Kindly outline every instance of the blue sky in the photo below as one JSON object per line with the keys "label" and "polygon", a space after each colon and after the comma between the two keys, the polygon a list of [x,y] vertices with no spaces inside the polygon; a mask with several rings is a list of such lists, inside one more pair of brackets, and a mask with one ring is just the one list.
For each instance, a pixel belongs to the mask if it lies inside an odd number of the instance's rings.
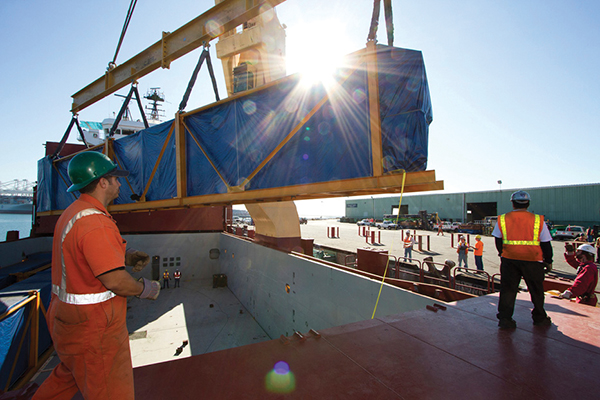
{"label": "blue sky", "polygon": [[[428,169],[436,171],[437,179],[445,181],[446,192],[454,192],[498,189],[497,180],[503,180],[502,189],[600,182],[594,160],[600,145],[600,79],[596,76],[600,70],[600,2],[591,0],[569,1],[528,0],[516,1],[456,0],[394,1],[395,46],[421,50],[425,59],[433,107],[433,122],[430,127]],[[0,69],[3,93],[0,97],[0,108],[4,114],[0,148],[0,183],[16,179],[37,180],[37,160],[43,156],[45,140],[60,141],[70,119],[71,95],[102,75],[115,50],[129,1],[21,0],[1,0],[0,5],[0,32],[2,36]],[[297,72],[307,60],[317,64],[324,54],[342,55],[364,48],[372,9],[372,0],[336,1],[288,0],[277,8],[278,19],[287,26],[288,73]],[[212,1],[175,0],[171,2],[152,0],[139,0],[117,61],[123,62],[160,39],[161,31],[173,31],[212,6]],[[199,55],[196,51],[174,62],[169,70],[158,71],[139,80],[141,93],[151,87],[160,86],[170,102],[165,105],[167,117],[171,119],[180,101]],[[118,111],[122,99],[111,96],[81,112],[80,120],[100,121]],[[205,69],[200,74],[188,105],[192,109],[214,101],[208,75]],[[298,203],[301,214],[305,206],[321,208],[324,214],[343,214],[343,199]],[[225,93],[221,69],[212,46],[211,51],[222,97]],[[379,42],[387,43],[382,23],[378,36]]]}

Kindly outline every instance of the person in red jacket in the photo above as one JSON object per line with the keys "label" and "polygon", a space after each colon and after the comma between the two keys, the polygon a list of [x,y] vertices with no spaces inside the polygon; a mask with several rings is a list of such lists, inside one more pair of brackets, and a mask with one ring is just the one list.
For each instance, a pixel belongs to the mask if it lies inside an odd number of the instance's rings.
{"label": "person in red jacket", "polygon": [[176,271],[174,273],[174,288],[180,287],[180,283],[181,273],[177,268]]}
{"label": "person in red jacket", "polygon": [[577,269],[577,275],[572,286],[563,292],[559,297],[568,299],[576,297],[576,302],[587,305],[596,306],[597,302],[597,298],[594,292],[598,282],[598,270],[594,261],[596,254],[596,249],[592,245],[586,244],[580,245],[574,253],[572,244],[565,244],[566,251],[564,255],[566,262],[572,267]]}

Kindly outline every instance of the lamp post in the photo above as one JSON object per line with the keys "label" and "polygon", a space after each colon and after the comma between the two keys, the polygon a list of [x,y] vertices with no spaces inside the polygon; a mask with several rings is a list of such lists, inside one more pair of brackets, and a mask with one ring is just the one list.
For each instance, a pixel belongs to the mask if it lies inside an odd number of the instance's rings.
{"label": "lamp post", "polygon": [[372,201],[373,219],[375,222],[375,218],[374,205],[374,199],[372,195],[371,197]]}
{"label": "lamp post", "polygon": [[497,182],[499,185],[499,189],[501,192],[501,186],[502,182],[503,181],[499,180]]}

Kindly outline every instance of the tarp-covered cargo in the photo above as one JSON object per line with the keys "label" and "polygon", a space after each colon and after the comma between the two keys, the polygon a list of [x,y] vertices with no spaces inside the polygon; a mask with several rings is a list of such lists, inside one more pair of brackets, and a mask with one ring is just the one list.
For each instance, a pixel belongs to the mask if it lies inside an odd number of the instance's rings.
{"label": "tarp-covered cargo", "polygon": [[[363,53],[355,53],[350,59],[350,65],[338,69],[333,86],[320,83],[307,85],[298,73],[247,94],[224,100],[212,106],[188,113],[184,117],[187,197],[223,193],[233,190],[255,190],[368,177],[373,176],[373,160],[366,58]],[[411,172],[426,170],[428,145],[428,126],[432,120],[431,102],[422,54],[418,51],[377,45],[378,88],[382,136],[382,158],[383,174],[400,170]],[[163,151],[145,197],[147,201],[170,199],[177,196],[176,163],[176,146],[172,120],[114,141],[115,158],[121,167],[131,172],[127,182],[123,182],[120,195],[115,204],[133,203],[131,194],[142,194]],[[65,190],[71,183],[67,175],[67,161],[53,163],[48,157],[38,163],[38,211],[65,209],[76,197]]]}

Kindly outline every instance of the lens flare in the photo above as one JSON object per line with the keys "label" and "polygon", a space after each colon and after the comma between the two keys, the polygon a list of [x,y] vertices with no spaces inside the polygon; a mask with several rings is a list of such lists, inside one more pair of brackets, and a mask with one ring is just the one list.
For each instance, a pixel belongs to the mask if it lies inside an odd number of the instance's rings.
{"label": "lens flare", "polygon": [[260,5],[260,16],[263,20],[263,22],[267,23],[271,21],[275,16],[275,12],[273,8],[269,5],[268,4],[264,5]]}
{"label": "lens flare", "polygon": [[218,36],[224,32],[224,30],[221,24],[215,20],[211,19],[206,22],[205,26],[205,30],[209,35],[213,37],[217,37]]}
{"label": "lens flare", "polygon": [[365,91],[361,89],[356,89],[352,94],[353,100],[357,103],[355,104],[360,104],[364,102],[365,101],[367,96],[366,95]]}
{"label": "lens flare", "polygon": [[248,115],[251,115],[255,113],[257,109],[256,104],[256,103],[250,100],[246,100],[243,104],[242,109],[243,107],[243,111]]}
{"label": "lens flare", "polygon": [[274,393],[285,394],[293,392],[295,389],[295,379],[294,375],[290,370],[289,365],[283,361],[279,361],[274,366],[273,370],[268,372],[265,378],[265,387],[267,391]]}

